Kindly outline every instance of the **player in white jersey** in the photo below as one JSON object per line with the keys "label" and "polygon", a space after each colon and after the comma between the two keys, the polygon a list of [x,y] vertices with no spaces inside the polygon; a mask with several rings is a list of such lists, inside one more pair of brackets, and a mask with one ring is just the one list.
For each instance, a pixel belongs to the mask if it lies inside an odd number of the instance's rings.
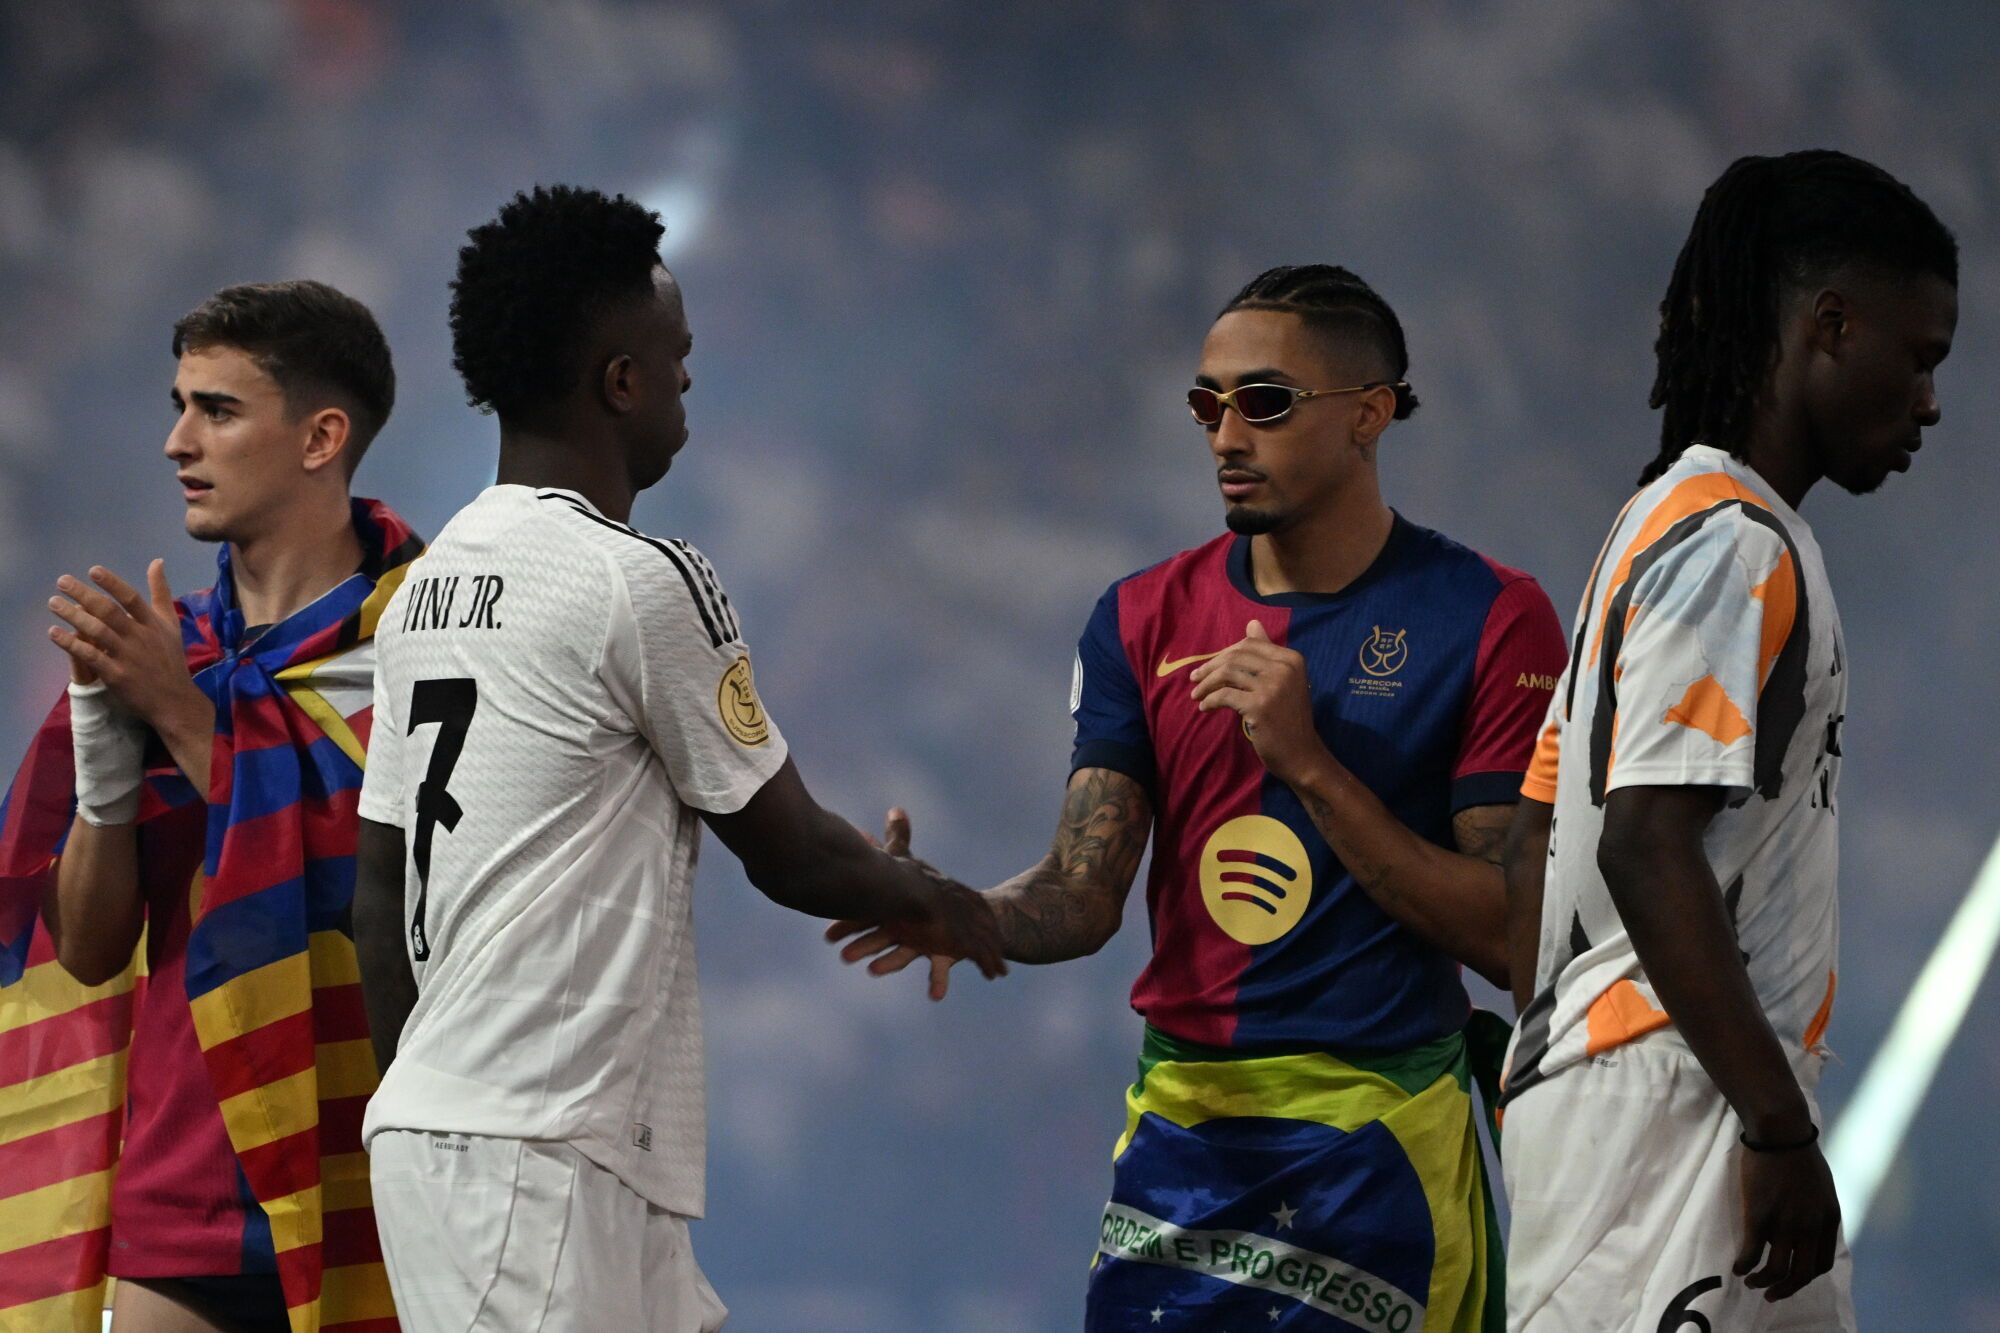
{"label": "player in white jersey", "polygon": [[1822,476],[1859,495],[1908,467],[1923,428],[1940,420],[1933,373],[1949,350],[1956,322],[1956,242],[1919,199],[1880,169],[1835,152],[1739,159],[1707,192],[1663,303],[1653,406],[1665,408],[1662,450],[1608,536],[1579,608],[1571,662],[1557,689],[1507,853],[1515,995],[1522,1010],[1504,1084],[1504,1170],[1510,1201],[1508,1327],[1537,1332],[1852,1329],[1849,1266],[1814,1102],[1837,973],[1836,804],[1848,661],[1819,549],[1797,506]]}
{"label": "player in white jersey", "polygon": [[690,1256],[686,1220],[704,1211],[703,1065],[690,898],[701,822],[711,825],[766,895],[824,918],[884,912],[922,925],[945,953],[969,950],[989,976],[1002,972],[995,924],[982,898],[905,855],[907,827],[892,828],[886,852],[811,800],[759,700],[735,611],[708,561],[686,543],[647,537],[625,523],[635,495],[661,478],[686,438],[682,405],[691,340],[678,287],[658,260],[659,219],[630,200],[560,186],[519,195],[462,250],[451,315],[457,359],[471,398],[500,416],[499,480],[447,523],[382,617],[355,917],[374,1035],[387,1073],[363,1126],[387,1264],[405,1330],[688,1331],[719,1328],[725,1312]]}

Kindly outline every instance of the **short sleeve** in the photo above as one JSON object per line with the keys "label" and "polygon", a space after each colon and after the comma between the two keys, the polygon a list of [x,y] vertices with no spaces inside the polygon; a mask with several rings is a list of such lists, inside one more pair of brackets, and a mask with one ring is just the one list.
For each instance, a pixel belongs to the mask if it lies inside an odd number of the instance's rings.
{"label": "short sleeve", "polygon": [[601,671],[607,688],[662,759],[676,792],[688,806],[720,815],[739,810],[784,763],[787,745],[757,696],[749,651],[720,580],[702,553],[684,543],[645,538],[620,553]]}
{"label": "short sleeve", "polygon": [[378,643],[373,685],[373,696],[364,768],[364,781],[357,805],[359,815],[377,823],[402,827],[406,823],[403,770],[406,745],[405,732],[393,704],[387,674],[382,670]]}
{"label": "short sleeve", "polygon": [[1603,790],[1642,785],[1713,785],[1746,794],[1754,785],[1758,698],[1765,673],[1790,634],[1797,601],[1797,566],[1783,537],[1774,530],[1739,513],[1719,515],[1632,573],[1630,603],[1611,607],[1605,651],[1611,658],[1608,694],[1616,700],[1616,712],[1603,767]]}
{"label": "short sleeve", "polygon": [[1566,666],[1556,684],[1526,772],[1520,786],[1520,797],[1546,804],[1554,804],[1557,795],[1564,708],[1568,693],[1572,666]]}
{"label": "short sleeve", "polygon": [[1505,583],[1488,609],[1477,653],[1472,690],[1453,771],[1452,811],[1483,804],[1511,804],[1518,799],[1558,679],[1566,664],[1567,646],[1553,606],[1536,580],[1522,575]]}
{"label": "short sleeve", "polygon": [[1119,585],[1115,585],[1100,598],[1079,641],[1073,675],[1070,710],[1076,726],[1070,771],[1100,767],[1125,774],[1150,789],[1156,776],[1156,763],[1140,690],[1122,642],[1119,621]]}

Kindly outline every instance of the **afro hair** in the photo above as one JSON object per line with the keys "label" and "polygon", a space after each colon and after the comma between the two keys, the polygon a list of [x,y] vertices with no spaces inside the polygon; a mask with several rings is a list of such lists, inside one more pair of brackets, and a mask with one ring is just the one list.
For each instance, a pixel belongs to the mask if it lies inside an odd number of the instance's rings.
{"label": "afro hair", "polygon": [[529,414],[560,402],[576,387],[594,323],[610,305],[649,294],[664,227],[657,214],[622,195],[611,197],[592,189],[561,185],[536,187],[513,197],[491,222],[472,229],[461,251],[449,309],[455,362],[472,405],[505,418]]}

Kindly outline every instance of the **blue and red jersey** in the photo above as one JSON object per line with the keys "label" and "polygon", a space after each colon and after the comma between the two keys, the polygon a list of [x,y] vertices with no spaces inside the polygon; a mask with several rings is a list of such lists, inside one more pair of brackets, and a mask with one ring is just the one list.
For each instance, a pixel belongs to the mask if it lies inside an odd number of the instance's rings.
{"label": "blue and red jersey", "polygon": [[1250,1050],[1400,1051],[1456,1033],[1471,1011],[1458,963],[1385,914],[1342,866],[1289,787],[1268,775],[1232,710],[1198,713],[1192,698],[1191,667],[1242,639],[1250,619],[1306,659],[1316,728],[1330,752],[1416,834],[1451,848],[1453,815],[1471,806],[1514,802],[1566,652],[1563,630],[1546,595],[1533,579],[1398,516],[1383,550],[1365,572],[1338,593],[1260,595],[1250,575],[1250,537],[1226,535],[1116,583],[1102,596],[1080,641],[1072,710],[1077,724],[1072,769],[1105,767],[1146,785],[1156,818],[1147,895],[1154,950],[1132,991],[1133,1007],[1155,1028],[1180,1040]]}

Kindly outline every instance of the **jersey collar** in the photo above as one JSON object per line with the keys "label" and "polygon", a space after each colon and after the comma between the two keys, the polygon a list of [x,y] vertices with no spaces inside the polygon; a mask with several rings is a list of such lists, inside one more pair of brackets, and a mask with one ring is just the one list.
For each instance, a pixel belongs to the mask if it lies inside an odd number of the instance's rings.
{"label": "jersey collar", "polygon": [[1332,605],[1344,602],[1377,581],[1400,561],[1409,544],[1414,528],[1400,513],[1392,509],[1393,521],[1391,531],[1383,546],[1369,566],[1345,587],[1333,593],[1298,592],[1263,594],[1256,591],[1251,568],[1251,537],[1238,534],[1230,544],[1226,563],[1229,580],[1241,595],[1254,603],[1276,607],[1307,607]]}

